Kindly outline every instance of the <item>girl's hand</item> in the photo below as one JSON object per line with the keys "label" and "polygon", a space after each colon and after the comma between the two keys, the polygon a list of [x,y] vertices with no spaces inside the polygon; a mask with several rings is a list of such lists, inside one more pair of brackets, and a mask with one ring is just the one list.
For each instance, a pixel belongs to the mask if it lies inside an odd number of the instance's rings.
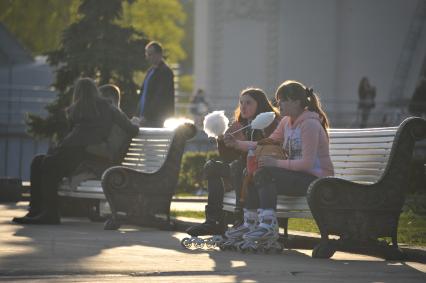
{"label": "girl's hand", "polygon": [[258,167],[277,167],[277,159],[274,158],[269,156],[262,156],[258,161]]}
{"label": "girl's hand", "polygon": [[226,134],[223,139],[225,144],[227,147],[236,148],[237,146],[237,139],[235,139],[235,137],[229,134]]}

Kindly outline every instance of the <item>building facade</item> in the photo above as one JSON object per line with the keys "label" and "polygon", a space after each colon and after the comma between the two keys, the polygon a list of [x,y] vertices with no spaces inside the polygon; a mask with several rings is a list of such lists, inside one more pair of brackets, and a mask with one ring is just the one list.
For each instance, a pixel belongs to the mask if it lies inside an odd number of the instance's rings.
{"label": "building facade", "polygon": [[41,115],[47,114],[44,108],[47,104],[55,99],[56,94],[50,87],[53,81],[53,71],[46,62],[44,57],[33,58],[6,29],[3,25],[0,24],[0,177],[20,178],[24,181],[29,180],[30,174],[30,167],[31,161],[35,154],[46,153],[48,146],[48,140],[36,140],[27,134],[27,127],[25,121],[27,113],[32,113]]}
{"label": "building facade", "polygon": [[[297,79],[318,92],[329,115],[333,126],[344,127],[352,127],[357,125],[358,86],[362,77],[368,77],[370,83],[376,87],[376,106],[373,110],[368,125],[372,126],[397,124],[405,113],[400,113],[411,96],[425,61],[426,49],[426,5],[425,0],[255,0],[199,0],[195,2],[194,66],[195,88],[205,89],[207,98],[215,109],[224,109],[230,116],[237,103],[237,97],[242,89],[249,86],[261,87],[272,97],[277,86],[286,79]],[[399,117],[391,117],[396,110]]]}

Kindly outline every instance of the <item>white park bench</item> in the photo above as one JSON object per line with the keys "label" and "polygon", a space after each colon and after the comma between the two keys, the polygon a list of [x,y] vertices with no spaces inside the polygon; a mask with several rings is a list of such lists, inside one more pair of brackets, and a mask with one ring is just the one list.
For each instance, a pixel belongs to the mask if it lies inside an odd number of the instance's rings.
{"label": "white park bench", "polygon": [[[398,218],[404,201],[404,191],[408,183],[408,168],[412,157],[415,142],[426,137],[426,121],[420,118],[408,118],[398,127],[351,129],[329,129],[330,145],[330,155],[334,166],[335,174],[333,178],[321,178],[313,182],[310,186],[307,197],[291,197],[280,195],[277,202],[277,215],[287,237],[288,218],[315,218],[321,232],[323,246],[319,246],[314,250],[313,257],[331,257],[335,250],[340,249],[342,245],[334,245],[331,249],[328,234],[334,234],[353,241],[365,240],[365,238],[392,237],[393,246],[397,249],[397,241],[396,234]],[[224,210],[229,213],[234,211],[235,205],[235,191],[225,193],[224,204]],[[376,215],[385,215],[384,211],[392,211],[393,218],[387,215],[377,221]],[[382,205],[383,200],[391,201],[395,205]],[[325,249],[324,243],[329,244]]]}
{"label": "white park bench", "polygon": [[[163,172],[166,166],[172,175],[177,171],[171,167],[180,168],[180,161],[184,148],[186,140],[192,137],[195,133],[195,128],[188,124],[175,129],[159,128],[140,128],[138,135],[133,138],[125,156],[120,165],[111,168],[126,168],[140,174],[158,175],[160,171]],[[93,210],[93,214],[89,214],[89,218],[96,220],[99,216],[103,216],[111,214],[111,204],[109,203],[102,187],[102,180],[91,179],[87,180],[78,180],[85,178],[83,174],[68,181],[63,182],[58,190],[58,196],[91,201],[87,202],[93,206],[88,209]],[[176,182],[170,184],[169,190],[174,193],[174,189]],[[136,185],[143,189],[146,184],[142,181]],[[168,162],[173,164],[164,164]]]}

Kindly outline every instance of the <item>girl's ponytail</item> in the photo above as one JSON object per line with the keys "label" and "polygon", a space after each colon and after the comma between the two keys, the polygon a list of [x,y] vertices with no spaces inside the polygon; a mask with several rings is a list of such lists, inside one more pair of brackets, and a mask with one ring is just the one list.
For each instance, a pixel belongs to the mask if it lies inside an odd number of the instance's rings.
{"label": "girl's ponytail", "polygon": [[318,96],[314,93],[312,88],[306,88],[306,94],[308,102],[307,104],[308,108],[308,110],[313,111],[319,114],[321,124],[324,129],[328,135],[329,121],[327,116],[322,108],[320,100]]}

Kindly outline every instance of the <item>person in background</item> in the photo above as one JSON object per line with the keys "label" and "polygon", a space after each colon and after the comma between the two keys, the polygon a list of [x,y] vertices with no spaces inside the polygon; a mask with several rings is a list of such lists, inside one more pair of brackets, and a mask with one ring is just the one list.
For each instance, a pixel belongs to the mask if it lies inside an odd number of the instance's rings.
{"label": "person in background", "polygon": [[359,127],[364,129],[367,125],[371,110],[375,107],[375,103],[376,89],[375,87],[371,85],[367,77],[363,77],[360,82],[358,90],[359,101],[358,106],[359,115],[358,115],[360,122]]}
{"label": "person in background", "polygon": [[143,83],[140,89],[139,98],[139,103],[137,109],[137,117],[133,117],[132,120],[139,122],[141,126],[148,127],[163,127],[164,122],[166,119],[174,116],[174,109],[175,105],[174,100],[174,76],[172,71],[169,66],[165,63],[163,56],[163,49],[160,43],[152,41],[145,46],[145,55],[147,60],[151,66],[147,72]]}
{"label": "person in background", "polygon": [[102,97],[111,103],[112,105],[121,110],[120,105],[121,97],[120,90],[116,85],[112,84],[106,84],[99,87],[99,91]]}
{"label": "person in background", "polygon": [[[111,128],[110,133],[105,141],[100,144],[91,145],[86,148],[88,152],[95,155],[101,159],[108,162],[108,166],[118,165],[122,160],[127,150],[133,136],[131,135],[124,129],[115,123],[114,122]],[[121,111],[120,106],[120,102],[121,98],[120,89],[116,85],[110,84],[106,84],[99,87],[99,91],[102,98],[106,99],[109,103],[119,110],[121,114],[123,119],[128,119],[125,113]],[[96,179],[100,177],[97,169],[103,169],[96,166],[91,170],[96,172]]]}
{"label": "person in background", "polygon": [[422,77],[417,84],[408,108],[410,113],[415,116],[426,118],[426,77]]}
{"label": "person in background", "polygon": [[191,114],[193,115],[194,123],[197,127],[197,128],[202,129],[204,116],[209,112],[209,106],[205,98],[205,94],[203,90],[202,89],[198,89],[194,95],[191,100],[190,109]]}

